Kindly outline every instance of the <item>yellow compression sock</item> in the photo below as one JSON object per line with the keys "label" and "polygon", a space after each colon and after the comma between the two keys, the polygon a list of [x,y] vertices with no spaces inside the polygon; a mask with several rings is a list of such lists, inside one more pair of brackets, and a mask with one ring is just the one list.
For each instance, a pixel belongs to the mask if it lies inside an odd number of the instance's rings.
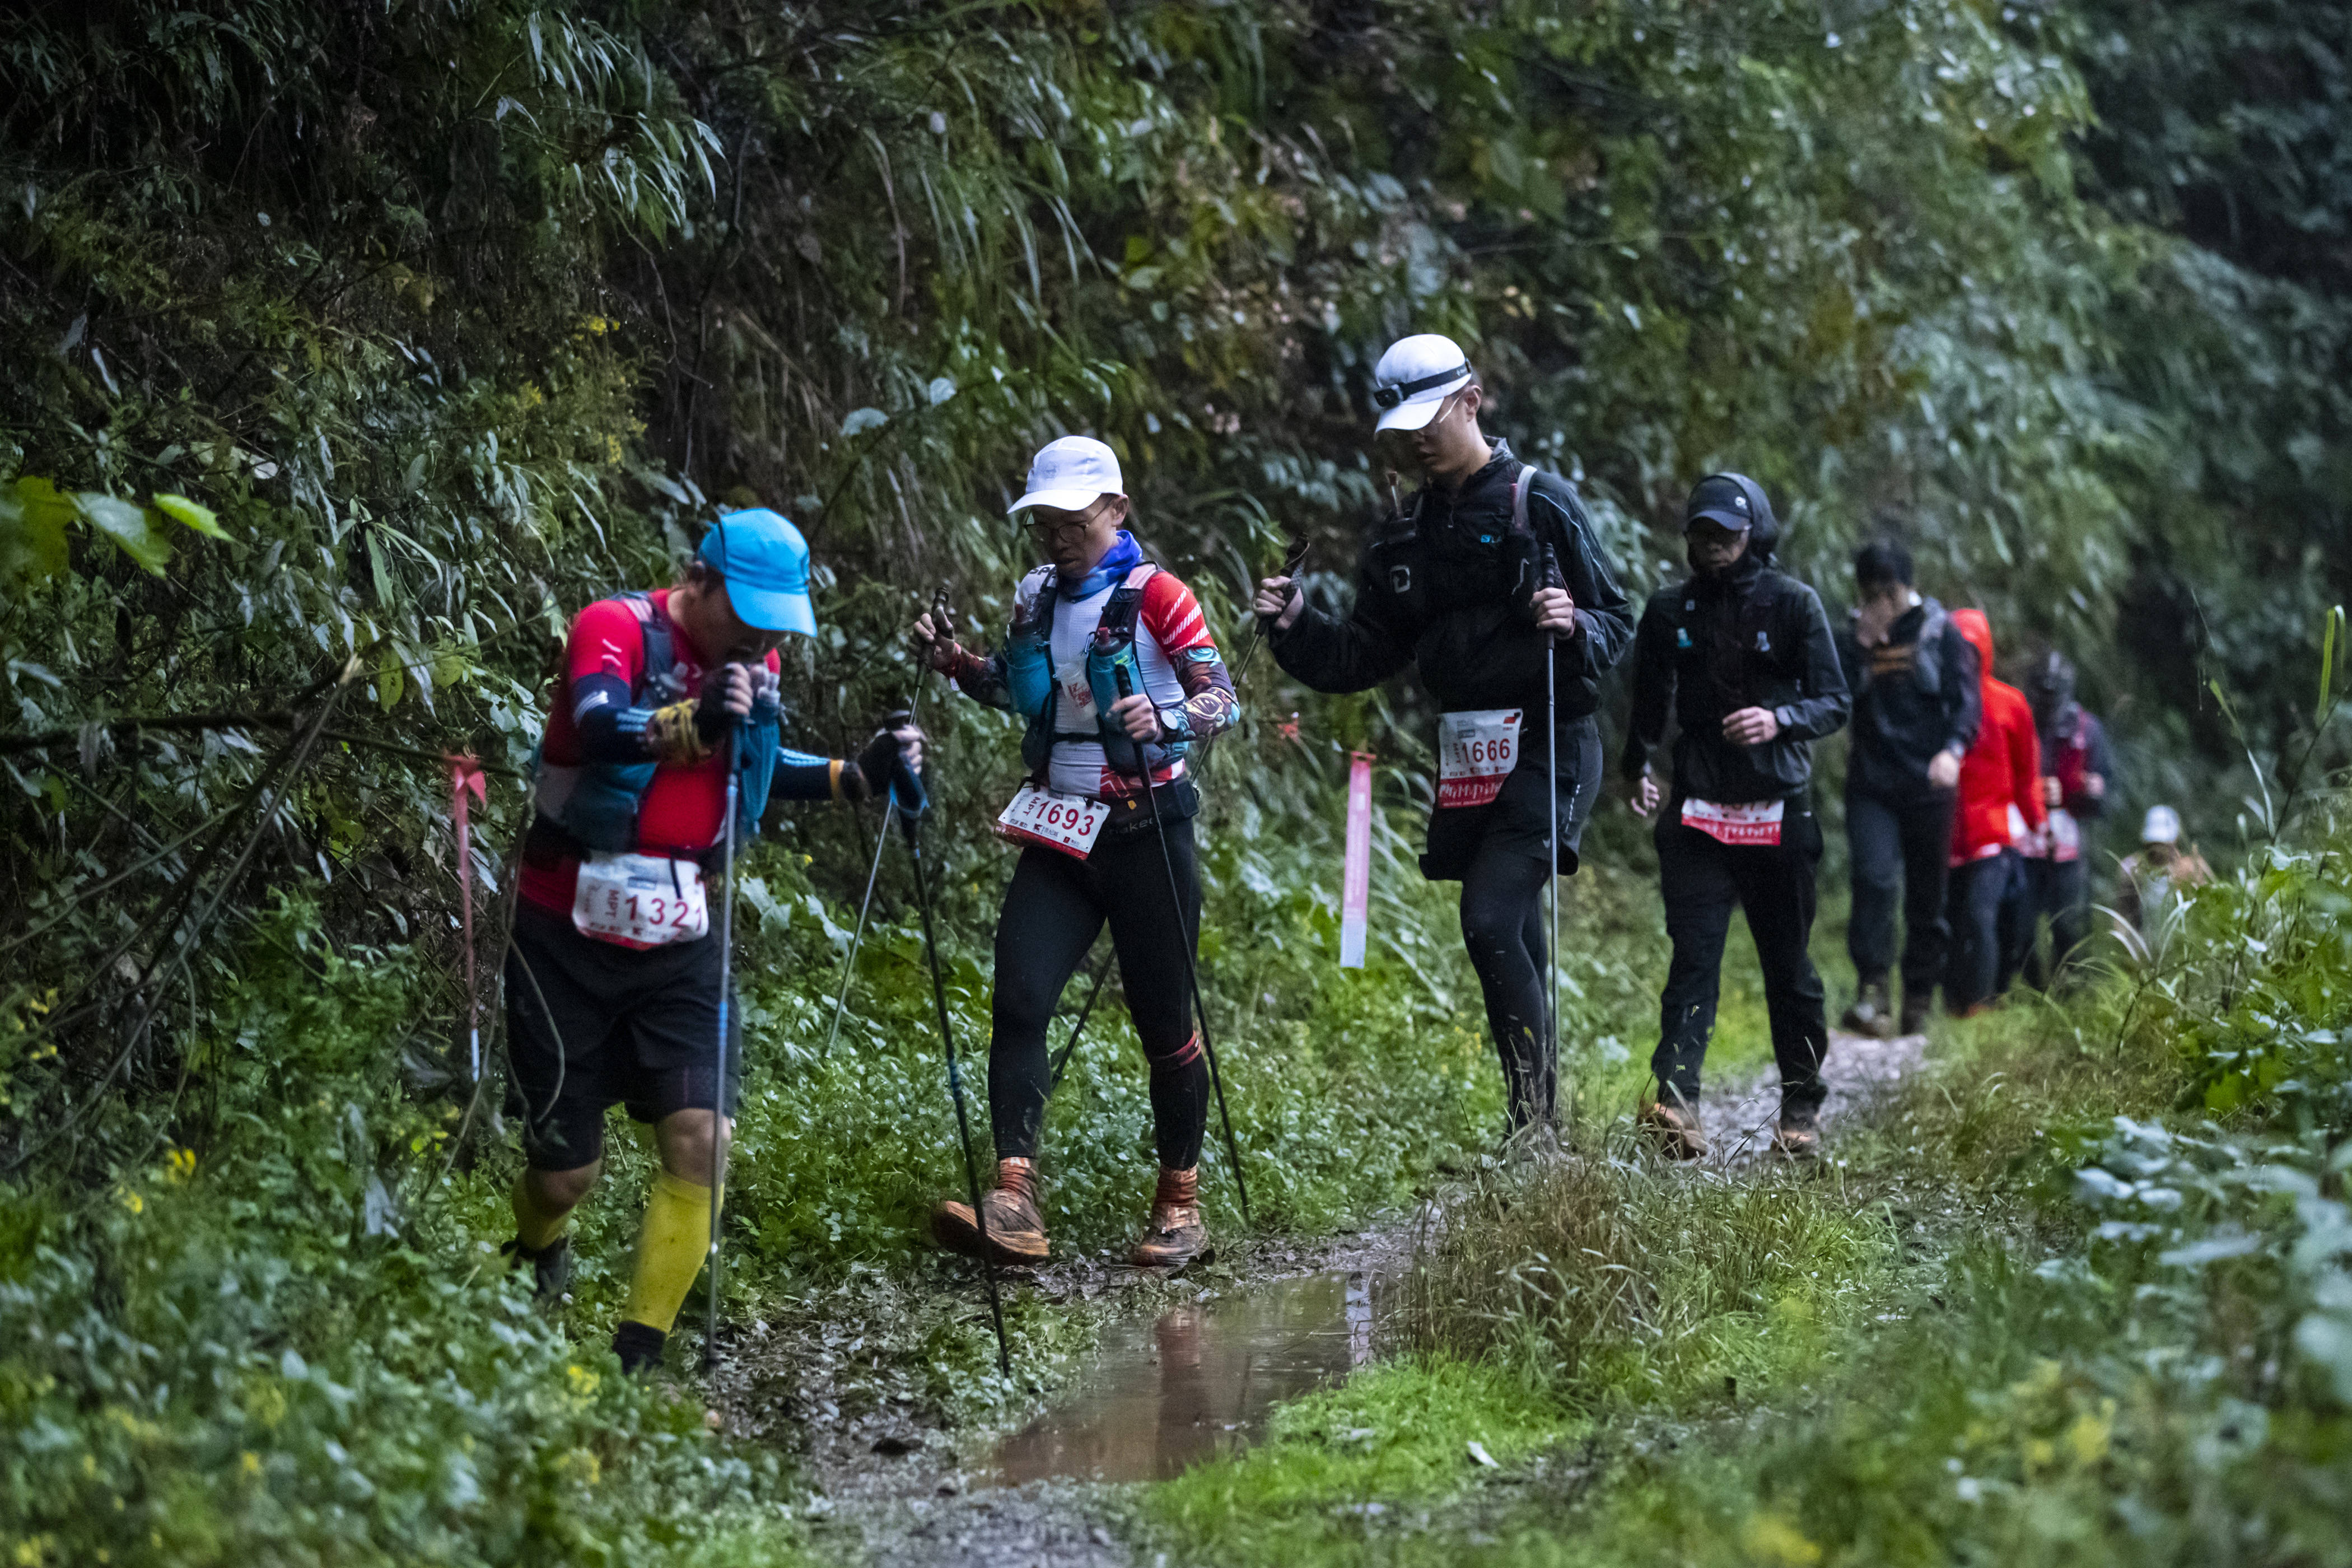
{"label": "yellow compression sock", "polygon": [[531,1189],[528,1169],[517,1175],[509,1194],[516,1223],[517,1236],[521,1245],[534,1253],[543,1249],[563,1235],[568,1228],[571,1211],[553,1209]]}
{"label": "yellow compression sock", "polygon": [[633,1279],[623,1319],[668,1332],[708,1255],[712,1208],[712,1189],[659,1170],[644,1215]]}

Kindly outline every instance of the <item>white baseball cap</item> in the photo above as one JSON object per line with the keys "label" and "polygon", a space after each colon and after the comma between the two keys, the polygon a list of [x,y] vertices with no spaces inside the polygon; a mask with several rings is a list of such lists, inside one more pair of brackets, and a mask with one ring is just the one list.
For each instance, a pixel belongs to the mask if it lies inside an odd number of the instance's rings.
{"label": "white baseball cap", "polygon": [[1385,352],[1375,369],[1373,398],[1382,410],[1375,430],[1418,430],[1429,423],[1444,399],[1470,384],[1472,374],[1464,352],[1452,339],[1438,334],[1418,334],[1400,340]]}
{"label": "white baseball cap", "polygon": [[2145,816],[2141,835],[2143,843],[2173,845],[2179,842],[2182,825],[2175,809],[2167,805],[2158,805],[2149,807]]}
{"label": "white baseball cap", "polygon": [[1103,495],[1125,495],[1119,463],[1110,446],[1091,437],[1070,436],[1056,439],[1036,452],[1027,479],[1025,493],[1008,509],[1008,514],[1036,507],[1075,511],[1083,510]]}

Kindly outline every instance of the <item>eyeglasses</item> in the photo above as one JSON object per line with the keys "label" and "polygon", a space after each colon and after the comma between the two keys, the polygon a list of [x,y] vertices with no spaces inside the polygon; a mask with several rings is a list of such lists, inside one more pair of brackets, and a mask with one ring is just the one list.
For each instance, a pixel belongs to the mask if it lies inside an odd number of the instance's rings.
{"label": "eyeglasses", "polygon": [[1033,510],[1022,525],[1025,531],[1041,539],[1051,540],[1069,539],[1081,535],[1098,521],[1104,510],[1104,503],[1099,500],[1076,517],[1065,521],[1049,521]]}

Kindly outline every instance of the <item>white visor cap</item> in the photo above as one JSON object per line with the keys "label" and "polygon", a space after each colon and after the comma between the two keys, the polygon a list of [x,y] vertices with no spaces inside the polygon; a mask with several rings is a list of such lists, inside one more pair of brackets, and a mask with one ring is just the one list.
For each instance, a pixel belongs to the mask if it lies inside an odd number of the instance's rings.
{"label": "white visor cap", "polygon": [[1382,409],[1375,430],[1416,431],[1429,423],[1444,399],[1470,384],[1471,372],[1463,351],[1452,339],[1438,334],[1420,334],[1402,339],[1388,349],[1374,370],[1374,400]]}
{"label": "white visor cap", "polygon": [[1125,495],[1118,458],[1107,444],[1090,437],[1072,436],[1056,439],[1036,452],[1027,479],[1025,493],[1008,509],[1008,515],[1038,506],[1072,511],[1084,510],[1102,495]]}
{"label": "white visor cap", "polygon": [[2181,833],[2181,823],[2176,811],[2168,806],[2159,805],[2149,808],[2145,815],[2141,836],[2143,843],[2177,845]]}

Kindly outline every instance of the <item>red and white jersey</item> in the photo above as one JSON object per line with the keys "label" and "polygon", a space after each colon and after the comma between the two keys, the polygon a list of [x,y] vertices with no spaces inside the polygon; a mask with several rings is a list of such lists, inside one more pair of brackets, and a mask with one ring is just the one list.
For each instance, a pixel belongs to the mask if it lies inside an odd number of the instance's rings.
{"label": "red and white jersey", "polygon": [[[1213,639],[1194,595],[1181,580],[1164,570],[1154,570],[1145,584],[1138,612],[1134,652],[1142,675],[1142,691],[1159,710],[1182,709],[1189,695],[1173,662],[1196,648],[1213,648]],[[1058,692],[1052,727],[1056,735],[1098,732],[1098,713],[1087,675],[1087,656],[1106,604],[1118,585],[1116,582],[1084,598],[1057,597],[1049,648]],[[1047,786],[1057,792],[1097,797],[1118,797],[1131,793],[1132,783],[1109,767],[1103,746],[1096,741],[1055,740]],[[1022,583],[1020,614],[1030,614],[1043,580],[1034,574]],[[1186,765],[1180,756],[1155,773],[1160,784],[1182,776]]]}

